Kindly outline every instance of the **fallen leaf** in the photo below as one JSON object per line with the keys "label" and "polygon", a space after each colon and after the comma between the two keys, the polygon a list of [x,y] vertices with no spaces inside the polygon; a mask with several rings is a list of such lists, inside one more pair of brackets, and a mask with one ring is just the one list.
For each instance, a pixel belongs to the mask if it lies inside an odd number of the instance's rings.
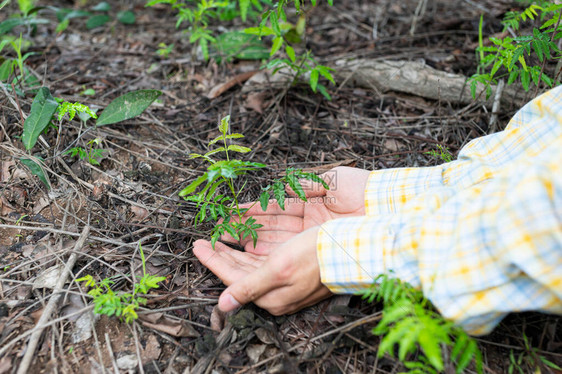
{"label": "fallen leaf", "polygon": [[271,330],[267,329],[263,327],[261,327],[257,329],[256,328],[255,333],[257,337],[262,343],[267,344],[274,344],[275,342]]}
{"label": "fallen leaf", "polygon": [[134,216],[132,219],[133,222],[140,222],[144,220],[149,214],[148,210],[144,208],[132,205],[130,209]]}
{"label": "fallen leaf", "polygon": [[207,94],[207,98],[212,99],[216,98],[233,87],[237,85],[242,85],[246,81],[255,75],[259,71],[257,70],[253,71],[238,74],[229,80],[212,88],[210,92]]}
{"label": "fallen leaf", "polygon": [[262,92],[258,92],[252,93],[247,96],[247,98],[244,103],[244,106],[253,110],[261,114],[263,114],[264,103],[265,99],[268,95],[268,91],[264,91]]}
{"label": "fallen leaf", "polygon": [[147,340],[146,346],[141,353],[141,357],[143,364],[151,361],[158,360],[161,353],[161,348],[159,343],[155,335],[150,335]]}
{"label": "fallen leaf", "polygon": [[266,348],[266,344],[251,344],[246,348],[246,352],[249,358],[251,363],[254,364],[258,362],[260,357],[264,352]]}
{"label": "fallen leaf", "polygon": [[212,330],[219,332],[223,329],[225,325],[225,321],[226,317],[225,313],[221,311],[218,307],[218,305],[215,305],[212,311],[210,319],[210,326]]}
{"label": "fallen leaf", "polygon": [[64,270],[64,266],[60,265],[55,265],[43,271],[35,280],[32,285],[33,289],[41,288],[45,288],[54,289],[58,280],[62,274]]}
{"label": "fallen leaf", "polygon": [[119,369],[124,370],[132,370],[136,368],[138,364],[137,356],[132,354],[128,355],[125,355],[121,357],[119,357],[116,361],[116,363]]}
{"label": "fallen leaf", "polygon": [[149,314],[143,314],[139,315],[140,322],[145,326],[166,333],[175,337],[199,337],[200,335],[188,322],[181,320],[175,320],[161,313],[151,313]]}

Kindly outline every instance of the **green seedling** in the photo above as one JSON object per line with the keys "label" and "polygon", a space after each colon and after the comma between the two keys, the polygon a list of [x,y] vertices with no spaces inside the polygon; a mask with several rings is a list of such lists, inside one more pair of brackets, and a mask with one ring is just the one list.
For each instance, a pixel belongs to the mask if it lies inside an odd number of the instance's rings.
{"label": "green seedling", "polygon": [[103,156],[103,153],[108,151],[104,150],[105,149],[94,148],[94,146],[98,146],[101,142],[101,138],[97,138],[90,140],[87,144],[88,148],[86,149],[79,147],[74,147],[64,153],[68,154],[72,157],[78,156],[80,160],[85,160],[92,165],[100,165],[100,161]]}
{"label": "green seedling", "polygon": [[510,352],[509,359],[510,363],[508,369],[508,374],[518,373],[520,374],[531,373],[553,372],[549,369],[554,369],[560,371],[562,368],[554,363],[550,361],[540,354],[538,349],[531,346],[527,336],[523,333],[524,348],[516,357],[512,349]]}
{"label": "green seedling", "polygon": [[[247,153],[252,150],[247,147],[231,143],[232,140],[245,138],[241,133],[230,133],[230,116],[226,116],[220,122],[219,127],[220,135],[209,142],[208,148],[215,147],[204,154],[192,153],[190,159],[202,159],[208,164],[207,171],[182,190],[179,195],[188,201],[195,202],[199,210],[194,219],[195,225],[207,221],[217,222],[220,218],[222,222],[215,225],[211,232],[211,241],[213,248],[221,235],[228,234],[237,240],[245,239],[251,237],[255,246],[258,238],[257,231],[262,225],[256,223],[254,218],[246,215],[248,209],[240,207],[239,198],[248,181],[243,181],[241,187],[234,182],[251,172],[256,172],[265,168],[265,164],[241,160],[231,157],[235,153]],[[299,180],[306,179],[322,184],[328,190],[328,185],[319,177],[311,173],[306,173],[289,167],[284,177],[275,180],[262,190],[259,200],[262,209],[266,211],[271,195],[276,199],[280,207],[284,210],[286,197],[285,184],[288,184],[301,200],[306,201],[305,193]],[[224,160],[215,159],[220,154],[224,155]]]}
{"label": "green seedling", "polygon": [[469,80],[472,97],[476,97],[479,82],[485,87],[487,99],[491,94],[491,84],[497,84],[500,79],[507,79],[507,86],[519,80],[523,88],[528,92],[532,82],[537,88],[542,83],[549,87],[554,86],[560,72],[555,72],[556,76],[549,75],[545,69],[547,63],[562,58],[562,52],[559,48],[557,41],[562,38],[562,26],[561,22],[562,10],[562,4],[555,4],[544,1],[534,1],[529,6],[520,12],[514,11],[506,13],[503,21],[504,31],[509,30],[513,33],[520,33],[520,27],[521,23],[540,20],[540,27],[534,27],[531,34],[512,36],[501,38],[490,37],[491,46],[485,46],[483,40],[483,16],[480,20],[479,31],[479,46],[476,51],[479,61],[477,72]]}
{"label": "green seedling", "polygon": [[147,294],[150,290],[159,288],[158,284],[166,279],[166,277],[160,277],[151,275],[146,272],[146,266],[144,254],[141,246],[139,243],[139,250],[142,262],[143,275],[139,282],[134,284],[132,293],[113,291],[111,287],[115,282],[108,278],[103,279],[100,283],[96,282],[92,275],[87,275],[76,280],[78,282],[84,282],[84,286],[91,289],[87,292],[93,299],[95,305],[94,310],[95,313],[119,317],[129,323],[138,318],[137,310],[141,305],[145,305],[147,300],[138,294]]}
{"label": "green seedling", "polygon": [[439,144],[437,146],[437,150],[432,150],[424,153],[437,158],[435,159],[440,159],[445,162],[445,163],[450,162],[453,160],[453,156],[449,149]]}
{"label": "green seedling", "polygon": [[[378,356],[382,358],[386,354],[393,356],[398,352],[398,357],[410,371],[408,373],[441,373],[445,368],[446,360],[450,360],[450,367],[455,368],[455,373],[462,373],[474,361],[477,373],[482,373],[482,356],[477,344],[462,328],[443,318],[431,305],[420,290],[415,289],[409,284],[401,281],[386,274],[382,274],[376,278],[372,286],[361,293],[362,297],[370,302],[377,301],[383,301],[383,318],[373,330],[373,334],[383,336],[378,351]],[[443,347],[450,347],[450,353],[445,354]]]}
{"label": "green seedling", "polygon": [[174,44],[166,45],[165,43],[161,43],[158,45],[159,49],[156,52],[160,57],[167,58],[172,51],[174,47]]}

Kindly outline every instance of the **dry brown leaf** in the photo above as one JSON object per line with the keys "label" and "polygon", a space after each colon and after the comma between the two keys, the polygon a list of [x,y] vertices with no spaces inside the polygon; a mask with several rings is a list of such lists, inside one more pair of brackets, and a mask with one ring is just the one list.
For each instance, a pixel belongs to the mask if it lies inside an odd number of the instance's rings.
{"label": "dry brown leaf", "polygon": [[10,168],[16,163],[13,161],[2,161],[2,166],[0,169],[0,182],[2,182],[6,181],[10,179]]}
{"label": "dry brown leaf", "polygon": [[258,362],[260,357],[264,352],[267,346],[264,344],[251,344],[246,348],[246,352],[249,358],[251,363],[254,364]]}
{"label": "dry brown leaf", "polygon": [[263,114],[264,104],[265,98],[266,98],[268,94],[267,90],[262,92],[258,92],[249,94],[247,97],[246,101],[244,102],[244,106],[253,110],[261,114]]}
{"label": "dry brown leaf", "polygon": [[190,324],[185,321],[179,320],[175,320],[161,313],[152,313],[146,314],[139,315],[139,319],[144,326],[166,333],[175,337],[199,337],[200,335]]}
{"label": "dry brown leaf", "polygon": [[246,81],[256,74],[259,71],[257,70],[252,71],[238,74],[229,80],[212,88],[210,92],[207,94],[207,98],[212,99],[216,98],[233,87],[237,85],[242,85]]}
{"label": "dry brown leaf", "polygon": [[149,214],[148,210],[144,208],[136,206],[131,206],[131,212],[135,215],[132,219],[133,222],[140,222],[144,220]]}
{"label": "dry brown leaf", "polygon": [[223,329],[225,325],[225,321],[226,317],[225,313],[221,311],[218,307],[218,305],[215,305],[212,311],[210,319],[210,326],[212,330],[219,332]]}
{"label": "dry brown leaf", "polygon": [[143,350],[141,354],[142,363],[146,363],[158,359],[162,351],[159,343],[155,335],[150,335],[147,340],[146,346]]}

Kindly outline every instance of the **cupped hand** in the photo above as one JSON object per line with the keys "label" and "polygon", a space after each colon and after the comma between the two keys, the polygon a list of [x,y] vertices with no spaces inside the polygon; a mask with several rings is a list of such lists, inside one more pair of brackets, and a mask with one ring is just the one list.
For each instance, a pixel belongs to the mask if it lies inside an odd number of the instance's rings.
{"label": "cupped hand", "polygon": [[226,312],[236,309],[246,303],[252,302],[274,315],[293,313],[303,308],[314,304],[330,296],[331,292],[321,283],[320,272],[316,252],[316,243],[319,227],[313,227],[292,237],[272,251],[260,254],[235,250],[222,243],[217,242],[213,251],[209,241],[199,240],[194,243],[194,252],[198,259],[225,283],[228,287],[221,295],[219,299],[219,308]]}
{"label": "cupped hand", "polygon": [[[258,224],[264,225],[258,231],[258,240],[255,248],[251,237],[237,243],[244,247],[247,252],[258,254],[267,254],[273,249],[286,242],[298,234],[312,227],[320,225],[329,220],[340,218],[365,215],[364,193],[370,171],[348,167],[337,167],[319,176],[331,187],[327,190],[320,184],[305,180],[301,182],[308,202],[301,201],[291,189],[287,190],[292,197],[286,200],[284,210],[274,201],[270,202],[266,211],[262,210],[259,204],[253,203],[242,205],[242,207],[251,207],[245,215],[254,217]],[[225,235],[220,239],[227,242],[236,242],[231,236]]]}

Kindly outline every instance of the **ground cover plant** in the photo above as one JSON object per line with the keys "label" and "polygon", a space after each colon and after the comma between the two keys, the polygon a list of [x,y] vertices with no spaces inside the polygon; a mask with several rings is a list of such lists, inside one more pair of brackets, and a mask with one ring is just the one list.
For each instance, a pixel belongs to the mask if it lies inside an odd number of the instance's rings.
{"label": "ground cover plant", "polygon": [[[5,37],[0,64],[5,74],[0,93],[0,368],[17,372],[40,314],[44,312],[54,292],[52,287],[71,255],[78,257],[61,289],[61,301],[44,329],[27,372],[53,369],[62,372],[113,370],[147,372],[292,372],[478,372],[480,363],[484,372],[555,372],[562,362],[560,318],[534,313],[511,316],[491,335],[472,340],[439,316],[422,294],[387,276],[362,297],[337,297],[291,316],[275,317],[251,305],[224,320],[214,307],[224,286],[191,255],[192,241],[201,238],[217,240],[223,232],[250,238],[257,228],[238,203],[252,201],[265,207],[272,198],[283,204],[287,184],[298,194],[297,180],[344,165],[375,169],[409,166],[430,166],[454,160],[459,149],[473,138],[501,129],[520,104],[502,102],[493,112],[482,104],[423,98],[338,77],[348,60],[423,60],[434,69],[470,77],[477,71],[481,46],[492,47],[488,34],[500,40],[511,36],[514,47],[527,43],[503,32],[507,12],[520,15],[517,36],[534,35],[533,27],[552,38],[555,25],[540,27],[556,19],[559,9],[521,18],[533,4],[507,1],[454,2],[447,0],[423,3],[418,1],[334,2],[310,2],[217,1],[200,13],[198,26],[186,17],[177,30],[178,15],[169,2],[136,1],[97,8],[100,2],[38,2],[20,9],[20,2],[0,0],[0,37]],[[528,67],[544,65],[544,73],[556,84],[558,55],[551,44],[542,62],[531,42],[523,54]],[[278,85],[279,75],[265,75],[256,87],[240,78],[269,66],[272,71],[283,66],[295,75]],[[108,22],[88,31],[85,23],[93,16],[110,16]],[[135,14],[135,24],[122,24],[116,17],[127,10]],[[497,82],[509,80],[509,66],[501,66],[494,75]],[[75,246],[84,226],[92,230],[82,247]],[[201,1],[184,1],[181,7],[198,12]],[[145,99],[144,109],[132,111],[128,104]],[[196,27],[203,28],[205,36],[190,42]],[[222,85],[229,86],[211,99],[207,93]],[[520,76],[510,86],[525,93]],[[479,73],[490,73],[494,63],[480,68]],[[207,40],[208,55],[205,59],[201,39]],[[531,82],[525,101],[537,90]],[[541,77],[539,92],[549,86]],[[500,53],[482,50],[485,58]],[[551,5],[535,2],[544,10]],[[106,313],[94,318],[93,310]],[[525,70],[517,61],[513,69]],[[551,40],[560,49],[560,38]]]}

